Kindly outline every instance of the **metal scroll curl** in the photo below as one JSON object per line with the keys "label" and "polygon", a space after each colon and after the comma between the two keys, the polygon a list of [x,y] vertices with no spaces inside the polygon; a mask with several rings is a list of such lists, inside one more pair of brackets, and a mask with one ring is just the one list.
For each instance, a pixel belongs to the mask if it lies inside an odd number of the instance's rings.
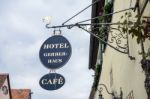
{"label": "metal scroll curl", "polygon": [[128,36],[125,32],[124,34],[120,29],[110,27],[109,30],[109,37],[108,42],[112,44],[119,50],[120,50],[125,53],[128,53],[129,49],[128,51],[129,48],[128,43]]}

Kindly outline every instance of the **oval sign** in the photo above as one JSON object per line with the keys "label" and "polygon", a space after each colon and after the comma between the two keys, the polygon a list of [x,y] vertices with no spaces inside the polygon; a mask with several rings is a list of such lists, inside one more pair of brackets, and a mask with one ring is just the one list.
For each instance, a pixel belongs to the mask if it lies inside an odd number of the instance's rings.
{"label": "oval sign", "polygon": [[49,90],[56,90],[62,87],[65,83],[65,79],[62,75],[55,73],[49,73],[51,74],[47,74],[42,77],[39,82],[40,86],[44,89]]}
{"label": "oval sign", "polygon": [[70,58],[72,51],[71,45],[68,40],[64,37],[60,35],[56,35],[54,36],[53,36],[49,38],[42,44],[39,55],[40,59],[44,66],[45,66],[50,69],[55,69],[59,68],[63,66],[67,63]]}

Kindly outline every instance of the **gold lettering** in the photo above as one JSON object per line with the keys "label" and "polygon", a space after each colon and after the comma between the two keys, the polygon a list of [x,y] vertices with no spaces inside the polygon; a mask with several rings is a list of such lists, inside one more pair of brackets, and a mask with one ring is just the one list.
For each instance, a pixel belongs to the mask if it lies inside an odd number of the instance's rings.
{"label": "gold lettering", "polygon": [[55,44],[55,48],[59,48],[60,44]]}
{"label": "gold lettering", "polygon": [[54,52],[56,53],[52,52],[54,53],[43,53],[44,58],[45,57],[56,56],[64,56],[68,55],[64,52]]}
{"label": "gold lettering", "polygon": [[62,61],[62,59],[48,59],[48,63],[61,63]]}
{"label": "gold lettering", "polygon": [[41,82],[42,84],[46,84],[47,79],[43,79]]}
{"label": "gold lettering", "polygon": [[47,83],[48,84],[53,84],[53,83],[50,78]]}
{"label": "gold lettering", "polygon": [[65,44],[65,48],[69,48],[69,44],[68,46],[66,42]]}
{"label": "gold lettering", "polygon": [[57,79],[53,79],[53,84],[56,84],[57,83]]}
{"label": "gold lettering", "polygon": [[59,49],[65,48],[69,48],[69,45],[66,43],[57,43],[55,44],[45,44],[43,45],[43,49],[53,49],[56,48],[54,49],[61,48]]}
{"label": "gold lettering", "polygon": [[51,85],[60,84],[64,84],[64,80],[61,76],[60,78],[56,79],[58,78],[52,79],[42,79],[41,84],[44,85]]}
{"label": "gold lettering", "polygon": [[58,84],[63,84],[64,82],[63,83],[63,78],[61,76],[58,81]]}

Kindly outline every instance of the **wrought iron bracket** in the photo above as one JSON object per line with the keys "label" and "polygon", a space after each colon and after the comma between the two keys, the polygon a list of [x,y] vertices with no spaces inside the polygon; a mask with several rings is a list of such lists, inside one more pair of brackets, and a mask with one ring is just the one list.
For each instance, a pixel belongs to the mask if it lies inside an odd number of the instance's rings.
{"label": "wrought iron bracket", "polygon": [[[54,28],[54,30],[57,28],[59,28],[60,31],[60,28],[64,27],[68,27],[66,28],[70,29],[74,27],[78,27],[83,30],[87,32],[98,39],[98,40],[107,45],[115,50],[124,54],[128,54],[129,58],[132,60],[136,59],[135,58],[129,55],[129,51],[128,40],[128,35],[123,33],[122,31],[117,28],[113,28],[109,27],[108,32],[109,32],[111,37],[110,36],[110,40],[106,41],[102,38],[105,38],[104,35],[98,35],[98,33],[96,34],[91,31],[90,32],[87,28],[87,26],[93,27],[91,26],[100,27],[102,25],[110,25],[108,26],[123,24],[125,23],[97,23],[85,24],[81,24],[77,23],[75,24],[64,25],[56,26],[49,26],[49,24],[46,24],[46,28],[51,29],[49,28]],[[126,41],[124,42],[127,42],[123,44],[122,42]]]}
{"label": "wrought iron bracket", "polygon": [[[64,22],[63,21],[62,25],[58,26],[51,26],[48,24],[46,24],[46,28],[50,29],[51,28],[59,28],[59,29],[63,27],[68,27],[66,28],[70,29],[76,26],[77,27],[78,27],[83,30],[89,33],[95,37],[100,41],[103,43],[104,43],[117,51],[125,54],[129,54],[129,51],[128,44],[123,44],[125,45],[121,46],[121,39],[128,39],[122,35],[123,33],[122,34],[120,30],[120,34],[116,35],[117,36],[112,35],[112,37],[110,41],[111,42],[108,42],[103,39],[104,38],[103,36],[105,35],[99,35],[95,34],[90,31],[89,31],[86,29],[84,28],[88,26],[95,27],[99,27],[103,25],[107,25],[109,26],[114,25],[123,24],[125,23],[95,23],[87,24],[83,23],[85,22],[97,19],[100,17],[108,16],[122,12],[130,10],[134,10],[134,7],[132,7],[118,11],[104,15],[99,16],[89,19],[77,22],[78,23],[66,25],[66,23],[78,15],[91,6],[95,4],[101,0],[97,0],[91,4],[76,14]],[[111,45],[113,44],[111,43],[116,42],[116,46]],[[113,29],[116,30],[117,32],[117,29]]]}
{"label": "wrought iron bracket", "polygon": [[104,86],[99,88],[101,89],[97,90],[99,91],[99,97],[100,99],[104,99],[101,92],[103,91],[103,87],[104,87],[107,93],[107,94],[111,95],[113,99],[123,99],[123,92],[121,87],[120,90],[120,95],[117,95],[113,92],[109,92],[106,85],[104,84],[99,84],[99,86]]}
{"label": "wrought iron bracket", "polygon": [[[128,54],[128,45],[127,45],[124,47],[120,46],[121,44],[121,40],[120,40],[122,37],[121,38],[122,34],[118,39],[117,36],[112,37],[111,41],[106,42],[108,41],[106,41],[102,38],[100,38],[102,37],[97,34],[95,34],[90,31],[86,29],[82,26],[80,26],[78,27],[92,35],[102,42],[103,43],[107,44],[108,46],[119,52],[126,54]],[[113,41],[115,40],[117,44],[115,45],[117,46],[113,46],[111,43],[115,42]]]}
{"label": "wrought iron bracket", "polygon": [[[76,26],[77,27],[78,27],[83,30],[87,32],[98,39],[98,40],[114,49],[119,52],[126,54],[128,54],[129,58],[132,60],[136,59],[135,58],[129,55],[129,51],[128,40],[127,35],[124,35],[121,30],[120,30],[116,28],[109,28],[108,33],[109,31],[111,35],[112,36],[110,40],[108,41],[107,41],[103,39],[107,36],[103,35],[98,35],[93,33],[84,27],[90,26],[91,27],[98,28],[103,25],[106,25],[110,27],[110,26],[114,25],[125,24],[123,23],[93,23],[89,24],[89,23],[87,24],[83,22],[85,22],[97,19],[100,17],[108,16],[122,12],[124,12],[130,10],[134,10],[135,8],[136,7],[132,7],[118,11],[104,15],[99,16],[89,19],[81,21],[78,22],[74,24],[70,24],[66,25],[66,23],[75,17],[88,8],[93,5],[100,1],[101,0],[96,0],[96,1],[92,3],[92,4],[88,6],[84,9],[79,12],[64,22],[63,21],[62,25],[58,26],[51,26],[48,24],[46,24],[46,28],[50,29],[51,28],[59,28],[59,29],[64,27],[68,27],[66,28],[70,29]],[[127,43],[126,44],[122,44],[122,41],[123,39],[126,40]],[[117,34],[113,32],[110,32],[111,31],[118,31],[119,33]]]}

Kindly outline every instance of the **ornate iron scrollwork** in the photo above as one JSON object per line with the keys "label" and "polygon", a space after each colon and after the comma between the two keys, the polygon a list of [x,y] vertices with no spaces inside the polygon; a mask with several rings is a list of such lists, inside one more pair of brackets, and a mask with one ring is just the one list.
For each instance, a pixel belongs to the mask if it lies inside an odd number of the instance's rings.
{"label": "ornate iron scrollwork", "polygon": [[111,28],[110,26],[109,32],[110,30],[109,34],[110,38],[108,42],[110,43],[114,43],[114,44],[118,50],[122,50],[121,51],[128,54],[128,35],[125,33],[124,33],[120,30],[116,28]]}
{"label": "ornate iron scrollwork", "polygon": [[99,86],[101,86],[99,90],[98,89],[99,93],[99,99],[104,99],[102,93],[101,92],[103,91],[103,87],[104,87],[107,93],[108,94],[112,96],[112,99],[123,99],[123,92],[121,87],[120,89],[120,93],[121,94],[117,95],[117,92],[109,92],[106,85],[104,84],[99,84]]}

